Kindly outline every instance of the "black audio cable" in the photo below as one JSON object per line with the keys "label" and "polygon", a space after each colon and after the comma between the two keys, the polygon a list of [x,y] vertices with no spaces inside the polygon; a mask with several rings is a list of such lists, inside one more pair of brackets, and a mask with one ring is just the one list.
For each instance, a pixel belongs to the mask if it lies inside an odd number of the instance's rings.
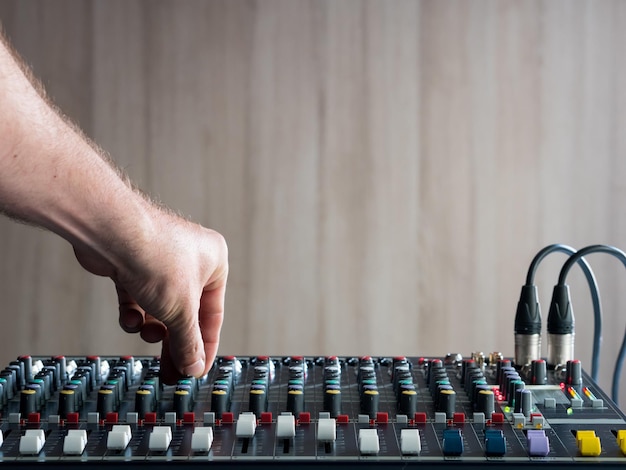
{"label": "black audio cable", "polygon": [[625,332],[618,356],[615,363],[613,376],[612,383],[612,397],[613,401],[617,404],[619,403],[619,381],[621,377],[621,372],[624,360],[626,356],[626,332]]}
{"label": "black audio cable", "polygon": [[[604,253],[612,255],[618,259],[626,266],[626,253],[615,247],[607,245],[592,245],[582,249],[570,256],[562,268],[560,273],[557,287],[560,286],[566,286],[565,282],[568,272],[575,263],[584,256],[594,253]],[[621,375],[621,370],[626,353],[626,332],[615,364],[612,385],[612,399],[617,405],[619,398],[619,379]],[[594,361],[599,356],[594,353]],[[592,379],[597,380],[594,376]]]}
{"label": "black audio cable", "polygon": [[[545,247],[536,254],[529,267],[526,279],[526,283],[522,288],[517,308],[515,320],[515,363],[519,366],[529,365],[533,360],[541,358],[541,343],[540,338],[542,325],[537,292],[537,288],[534,283],[535,274],[541,261],[551,253],[560,252],[571,255],[578,253],[575,249],[563,244],[554,244]],[[594,314],[594,332],[593,353],[591,373],[593,379],[597,380],[601,339],[602,318],[599,291],[595,277],[588,263],[582,257],[577,260],[588,282],[591,294]]]}

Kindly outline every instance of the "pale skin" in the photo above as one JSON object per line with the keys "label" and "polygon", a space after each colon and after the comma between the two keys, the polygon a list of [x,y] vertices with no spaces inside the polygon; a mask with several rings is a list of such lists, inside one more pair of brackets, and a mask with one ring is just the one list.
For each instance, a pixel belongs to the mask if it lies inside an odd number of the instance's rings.
{"label": "pale skin", "polygon": [[162,341],[161,371],[164,382],[171,383],[183,375],[201,376],[207,373],[217,353],[224,311],[224,299],[228,271],[227,248],[224,238],[218,233],[182,218],[153,202],[131,186],[127,180],[95,146],[51,105],[35,82],[0,34],[0,211],[19,220],[48,229],[71,243],[78,261],[88,272],[113,279],[119,299],[119,323],[125,331],[139,334],[148,342]]}

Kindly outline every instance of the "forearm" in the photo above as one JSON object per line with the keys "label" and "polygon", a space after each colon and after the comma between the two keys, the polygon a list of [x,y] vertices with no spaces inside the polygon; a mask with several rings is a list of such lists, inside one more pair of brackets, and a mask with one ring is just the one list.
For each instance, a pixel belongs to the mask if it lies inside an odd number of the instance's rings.
{"label": "forearm", "polygon": [[173,383],[180,374],[199,376],[206,373],[216,354],[224,311],[224,300],[228,270],[227,247],[221,234],[183,219],[153,204],[132,188],[126,180],[77,129],[63,118],[33,85],[0,37],[0,210],[11,216],[50,229],[72,243],[78,262],[92,273],[111,277],[115,283],[120,305],[120,323],[126,331],[139,332],[149,341],[163,341],[162,377],[166,383]]}
{"label": "forearm", "polygon": [[[86,245],[105,256],[115,257],[119,248],[132,251],[132,247],[117,245],[135,239],[139,242],[150,229],[150,221],[145,212],[155,209],[134,190],[86,139],[76,129],[60,116],[33,86],[5,45],[0,40],[0,209],[11,216],[46,228],[64,237],[74,245]],[[119,260],[111,259],[112,264],[117,265]]]}

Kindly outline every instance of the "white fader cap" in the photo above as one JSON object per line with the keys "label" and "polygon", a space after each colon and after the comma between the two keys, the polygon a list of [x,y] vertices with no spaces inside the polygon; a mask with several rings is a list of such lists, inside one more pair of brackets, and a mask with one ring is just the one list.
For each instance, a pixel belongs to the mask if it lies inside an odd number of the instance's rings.
{"label": "white fader cap", "polygon": [[421,450],[421,442],[419,433],[418,429],[408,429],[406,428],[401,430],[401,434],[400,438],[401,444],[401,452],[406,455],[418,455]]}
{"label": "white fader cap", "polygon": [[295,417],[290,414],[282,414],[277,416],[276,427],[276,439],[290,439],[295,437]]}
{"label": "white fader cap", "polygon": [[369,429],[359,429],[359,435],[358,440],[359,450],[363,455],[374,454],[378,454],[379,450],[380,450],[378,437],[377,430],[368,428]]}
{"label": "white fader cap", "polygon": [[334,442],[336,439],[336,418],[321,418],[318,420],[317,437],[318,442]]}
{"label": "white fader cap", "polygon": [[87,441],[87,434],[86,430],[82,429],[70,429],[65,437],[63,445],[63,453],[69,455],[81,455],[86,447]]}

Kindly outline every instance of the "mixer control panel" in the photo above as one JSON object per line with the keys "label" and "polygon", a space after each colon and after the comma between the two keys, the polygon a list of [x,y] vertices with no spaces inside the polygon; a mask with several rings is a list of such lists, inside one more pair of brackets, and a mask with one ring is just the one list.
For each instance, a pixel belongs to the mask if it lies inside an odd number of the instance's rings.
{"label": "mixer control panel", "polygon": [[534,465],[552,468],[626,466],[626,417],[584,371],[579,361],[571,361],[553,371],[541,359],[520,370],[498,354],[449,355],[445,357],[313,357],[219,356],[207,376],[200,379],[187,377],[170,386],[160,382],[158,358],[125,356],[45,357],[20,356],[0,371],[0,468],[89,465],[209,465],[213,468],[253,465],[259,467],[316,463],[336,467],[352,464],[381,467],[427,466],[476,468],[494,464]]}

